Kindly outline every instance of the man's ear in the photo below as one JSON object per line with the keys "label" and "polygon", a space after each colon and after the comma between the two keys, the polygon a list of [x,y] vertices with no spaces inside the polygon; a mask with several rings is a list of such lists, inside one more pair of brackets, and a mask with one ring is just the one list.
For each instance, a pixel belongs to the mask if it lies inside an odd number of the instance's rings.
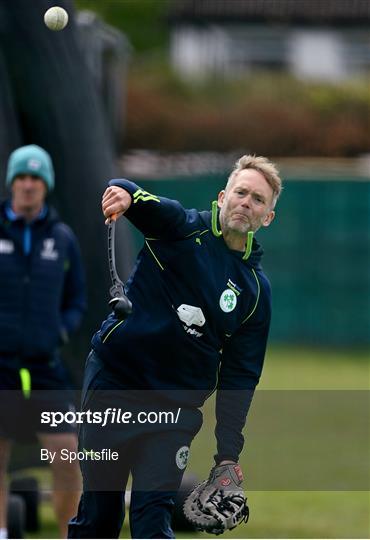
{"label": "man's ear", "polygon": [[262,226],[267,227],[268,227],[273,220],[275,216],[275,212],[272,210],[266,215],[262,223]]}
{"label": "man's ear", "polygon": [[225,190],[221,190],[218,195],[218,207],[221,208],[223,204],[224,200],[225,192]]}

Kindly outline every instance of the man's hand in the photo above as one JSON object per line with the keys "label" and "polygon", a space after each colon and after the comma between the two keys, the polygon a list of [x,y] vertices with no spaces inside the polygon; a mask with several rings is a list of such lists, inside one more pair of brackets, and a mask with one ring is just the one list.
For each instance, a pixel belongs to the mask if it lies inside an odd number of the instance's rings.
{"label": "man's hand", "polygon": [[116,215],[115,219],[117,219],[123,215],[127,210],[130,206],[132,202],[132,198],[130,194],[124,189],[120,187],[116,186],[109,186],[105,191],[102,198],[102,209],[103,213],[106,218],[105,224],[108,224],[112,215]]}
{"label": "man's hand", "polygon": [[242,487],[243,478],[240,466],[232,462],[213,467],[211,471],[208,479],[195,488],[185,501],[184,506],[184,513],[186,517],[198,530],[217,535],[221,534],[227,530],[231,530],[243,521],[247,522],[249,515],[249,509],[247,505],[247,499],[244,494]]}

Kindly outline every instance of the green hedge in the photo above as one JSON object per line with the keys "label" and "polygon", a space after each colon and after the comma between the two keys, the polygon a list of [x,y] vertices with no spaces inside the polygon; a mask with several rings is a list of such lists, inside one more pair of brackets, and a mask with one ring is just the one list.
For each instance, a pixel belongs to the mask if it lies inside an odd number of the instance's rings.
{"label": "green hedge", "polygon": [[212,80],[196,85],[181,80],[166,67],[156,64],[134,66],[128,80],[127,134],[125,144],[127,148],[144,148],[162,151],[230,151],[238,148],[268,156],[315,156],[352,157],[370,151],[370,95],[367,81],[358,81],[339,86],[298,81],[286,75],[255,75],[236,81]]}

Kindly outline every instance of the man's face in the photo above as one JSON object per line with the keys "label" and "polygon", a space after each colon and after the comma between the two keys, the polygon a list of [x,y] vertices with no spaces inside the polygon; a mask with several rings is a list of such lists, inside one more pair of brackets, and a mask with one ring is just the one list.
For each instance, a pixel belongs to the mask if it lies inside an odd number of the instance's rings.
{"label": "man's face", "polygon": [[222,230],[231,232],[241,235],[245,235],[250,231],[256,232],[261,226],[268,226],[273,219],[275,214],[272,209],[273,205],[273,190],[261,173],[253,169],[245,169],[238,173],[226,190],[219,193],[218,200],[218,205],[220,209],[220,221]]}
{"label": "man's face", "polygon": [[34,211],[42,207],[46,196],[47,190],[45,183],[40,177],[27,174],[23,174],[17,176],[13,181],[11,186],[12,196],[12,205],[16,212],[20,213]]}

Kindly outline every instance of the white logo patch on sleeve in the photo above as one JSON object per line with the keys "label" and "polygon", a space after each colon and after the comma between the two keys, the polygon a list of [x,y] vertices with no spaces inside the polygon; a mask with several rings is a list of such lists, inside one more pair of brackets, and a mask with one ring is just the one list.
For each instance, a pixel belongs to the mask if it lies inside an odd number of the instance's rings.
{"label": "white logo patch on sleeve", "polygon": [[184,446],[180,447],[176,454],[176,463],[177,467],[181,470],[185,469],[188,463],[190,450],[188,446]]}
{"label": "white logo patch on sleeve", "polygon": [[219,303],[221,310],[225,312],[226,313],[230,312],[235,309],[237,302],[237,297],[234,291],[228,288],[227,287],[222,293],[220,297]]}

